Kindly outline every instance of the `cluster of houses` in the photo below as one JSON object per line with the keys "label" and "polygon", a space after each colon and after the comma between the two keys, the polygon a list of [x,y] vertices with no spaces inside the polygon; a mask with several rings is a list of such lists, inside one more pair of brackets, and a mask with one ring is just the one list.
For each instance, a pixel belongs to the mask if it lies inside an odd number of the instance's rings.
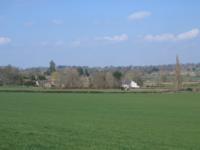
{"label": "cluster of houses", "polygon": [[50,88],[55,87],[55,83],[54,80],[52,80],[50,76],[45,77],[48,78],[46,80],[38,81],[37,82],[37,79],[35,84],[38,88],[39,87],[48,88],[46,89]]}

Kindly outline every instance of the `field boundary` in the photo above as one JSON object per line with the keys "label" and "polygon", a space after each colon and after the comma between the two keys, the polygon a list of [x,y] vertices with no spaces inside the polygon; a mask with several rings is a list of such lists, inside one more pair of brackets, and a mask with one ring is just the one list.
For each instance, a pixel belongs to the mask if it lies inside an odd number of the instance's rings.
{"label": "field boundary", "polygon": [[172,93],[183,92],[187,92],[185,91],[176,91],[169,89],[148,89],[132,90],[128,91],[116,90],[95,90],[91,89],[85,90],[69,89],[63,90],[51,89],[45,90],[47,89],[0,89],[0,93],[94,93],[98,94],[99,92],[99,94],[104,93],[124,93],[122,94],[129,93]]}

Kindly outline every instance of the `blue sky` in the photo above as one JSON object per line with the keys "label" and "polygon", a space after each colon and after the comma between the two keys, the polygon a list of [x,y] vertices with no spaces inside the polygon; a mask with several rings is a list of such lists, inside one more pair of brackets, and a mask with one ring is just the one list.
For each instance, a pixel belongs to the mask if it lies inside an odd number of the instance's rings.
{"label": "blue sky", "polygon": [[182,63],[193,62],[200,62],[200,0],[170,0],[166,1],[156,0],[102,0],[100,1],[88,0],[0,0],[0,65],[6,65],[10,64],[20,67],[47,66],[52,58],[57,64],[64,65],[108,66],[140,65],[170,64],[175,62],[175,55],[179,55]]}

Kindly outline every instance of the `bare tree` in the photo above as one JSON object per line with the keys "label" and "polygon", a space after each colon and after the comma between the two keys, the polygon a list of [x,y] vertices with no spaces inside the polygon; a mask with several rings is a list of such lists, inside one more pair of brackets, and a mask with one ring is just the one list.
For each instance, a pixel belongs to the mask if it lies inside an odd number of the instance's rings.
{"label": "bare tree", "polygon": [[91,77],[91,87],[94,88],[98,89],[102,89],[106,88],[106,83],[107,85],[106,80],[106,76],[105,72],[101,71],[97,71],[99,72],[95,72]]}
{"label": "bare tree", "polygon": [[81,87],[81,83],[78,71],[76,70],[78,69],[69,68],[71,69],[67,69],[65,73],[66,74],[65,79],[65,87],[68,88],[80,88]]}
{"label": "bare tree", "polygon": [[89,88],[90,84],[90,82],[89,77],[85,76],[80,76],[80,84],[82,85],[79,87],[84,89],[85,88]]}
{"label": "bare tree", "polygon": [[53,73],[52,72],[51,79],[51,84],[58,88],[72,88],[70,89],[77,88],[81,88],[82,84],[81,86],[81,79],[77,70],[73,68],[67,68],[69,69],[65,69],[57,71]]}
{"label": "bare tree", "polygon": [[23,81],[21,73],[19,69],[11,66],[11,65],[7,66],[6,66],[2,68],[0,68],[0,79],[2,83],[2,84],[9,85],[18,85],[22,83]]}
{"label": "bare tree", "polygon": [[110,88],[110,89],[115,87],[115,79],[112,73],[111,72],[107,72],[105,75],[106,87],[106,88]]}
{"label": "bare tree", "polygon": [[167,77],[166,72],[162,66],[161,66],[159,70],[160,70],[159,73],[159,85],[160,87],[162,83],[167,81]]}
{"label": "bare tree", "polygon": [[54,71],[51,75],[51,84],[57,88],[60,88],[61,86],[62,81],[61,80],[61,73],[57,71],[55,73]]}
{"label": "bare tree", "polygon": [[176,80],[175,84],[176,82],[176,89],[179,90],[182,88],[182,82],[181,71],[181,67],[178,55],[176,57],[176,66],[175,70]]}

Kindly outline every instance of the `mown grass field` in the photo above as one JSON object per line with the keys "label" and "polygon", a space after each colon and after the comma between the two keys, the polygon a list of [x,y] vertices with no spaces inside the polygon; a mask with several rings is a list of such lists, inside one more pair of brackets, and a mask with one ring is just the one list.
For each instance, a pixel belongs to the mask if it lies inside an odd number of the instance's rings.
{"label": "mown grass field", "polygon": [[120,94],[115,93],[111,94],[107,93],[101,94],[86,94],[70,93],[66,94],[62,93],[58,94],[44,93],[8,93],[0,92],[0,150],[76,150],[133,150],[196,150],[200,150],[200,94],[189,93],[167,94]]}

